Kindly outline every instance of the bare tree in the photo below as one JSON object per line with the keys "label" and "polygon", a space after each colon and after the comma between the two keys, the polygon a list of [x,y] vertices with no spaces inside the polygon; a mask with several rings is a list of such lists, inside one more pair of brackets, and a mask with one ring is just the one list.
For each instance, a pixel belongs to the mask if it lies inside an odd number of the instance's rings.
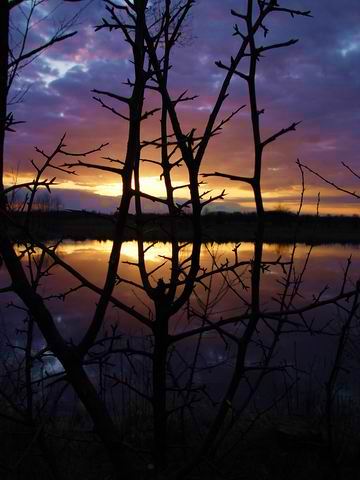
{"label": "bare tree", "polygon": [[[23,41],[18,56],[14,55],[9,44],[10,26],[10,18],[13,9],[20,8],[22,1],[6,2],[1,3],[1,26],[0,77],[1,81],[0,118],[0,147],[1,191],[0,205],[2,229],[1,240],[1,254],[11,279],[10,289],[16,293],[29,311],[31,318],[34,318],[49,347],[63,365],[70,383],[89,410],[99,433],[107,447],[114,464],[122,464],[119,455],[121,448],[121,442],[116,429],[105,407],[100,400],[93,385],[90,381],[82,366],[81,354],[64,340],[56,328],[53,317],[34,287],[29,280],[18,256],[6,233],[9,220],[7,205],[6,191],[3,183],[4,165],[4,145],[6,132],[10,130],[14,123],[13,115],[8,112],[7,104],[11,87],[17,72],[24,62],[28,62],[35,56],[53,44],[73,36],[76,32],[65,34],[61,31],[56,33],[50,41],[29,51],[25,50],[30,23],[27,22],[23,36]],[[43,153],[45,162],[42,168],[37,168],[38,175],[35,181],[26,186],[31,189],[29,205],[29,212],[39,183],[39,177],[64,146],[61,140],[58,146],[50,156]],[[29,19],[39,2],[35,1],[31,4]],[[109,288],[106,288],[103,297],[107,296]],[[47,185],[51,185],[51,180]]]}
{"label": "bare tree", "polygon": [[[52,355],[63,365],[59,377],[51,380],[68,382],[84,405],[108,454],[117,478],[138,474],[140,469],[132,460],[139,452],[136,445],[131,449],[124,439],[106,397],[107,388],[121,386],[150,405],[154,433],[149,457],[156,478],[186,478],[202,460],[214,456],[254,397],[265,377],[271,372],[286,371],[292,366],[273,363],[273,357],[280,337],[288,332],[320,334],[326,326],[307,324],[306,313],[353,299],[353,312],[358,308],[358,288],[347,289],[347,272],[341,290],[330,298],[323,298],[323,290],[309,302],[297,305],[307,260],[299,274],[294,269],[295,245],[289,261],[264,259],[263,247],[265,213],[261,186],[263,157],[267,146],[298,126],[294,123],[264,139],[260,119],[263,112],[258,103],[256,73],[262,55],[272,50],[294,45],[296,40],[263,45],[258,37],[269,32],[264,22],[272,15],[310,16],[310,12],[282,7],[278,1],[247,0],[245,11],[230,12],[243,26],[234,25],[234,33],[240,43],[228,64],[218,61],[217,66],[226,72],[204,130],[200,133],[194,128],[187,130],[179,118],[178,106],[197,97],[186,92],[174,96],[171,86],[171,61],[174,48],[179,43],[195,0],[159,1],[152,5],[146,0],[117,2],[104,0],[106,15],[95,30],[111,30],[130,45],[133,68],[132,78],[127,80],[129,95],[97,88],[93,90],[95,101],[103,108],[129,125],[124,158],[103,157],[100,163],[91,162],[91,155],[101,153],[107,144],[79,152],[73,151],[66,145],[64,135],[51,152],[36,148],[40,160],[32,163],[36,173],[33,182],[6,187],[1,183],[1,214],[0,251],[11,281],[1,292],[14,292],[23,304],[29,318],[25,362],[28,413],[32,410],[31,368],[34,360],[31,350],[34,325],[39,329],[46,342],[45,354]],[[49,245],[34,236],[31,230],[31,215],[40,188],[51,190],[57,178],[45,178],[50,170],[73,175],[82,169],[109,172],[122,182],[122,194],[115,217],[113,239],[104,281],[101,287],[92,282],[64,260],[58,252],[59,244]],[[257,213],[257,226],[253,258],[244,260],[239,258],[239,246],[235,246],[233,259],[220,262],[208,246],[212,267],[207,271],[201,264],[202,243],[204,239],[201,216],[206,205],[224,198],[225,190],[216,195],[203,189],[202,177],[214,176],[248,184],[252,187]],[[243,177],[222,172],[200,174],[211,140],[246,106],[241,106],[223,119],[221,115],[234,76],[244,79],[248,91],[253,137],[253,176]],[[77,344],[65,338],[57,327],[46,297],[41,294],[40,279],[61,268],[76,282],[66,290],[51,296],[64,300],[85,288],[96,294],[97,302],[88,325]],[[0,76],[3,88],[0,106],[1,156],[3,174],[5,134],[16,122],[8,110],[9,89],[20,67],[49,46],[72,35],[61,31],[52,42],[26,52],[26,34],[20,56],[9,55],[9,21],[11,10],[22,3],[12,1],[1,6]],[[199,447],[186,464],[177,469],[168,468],[169,434],[169,419],[179,412],[184,432],[187,416],[194,420],[193,405],[205,397],[215,408],[214,418]],[[234,365],[218,406],[206,388],[195,384],[204,336],[210,332],[216,334],[231,353]],[[146,256],[155,245],[144,242],[148,225],[143,214],[143,200],[166,206],[170,222],[164,233],[171,246],[171,255],[162,254],[160,264],[150,267]],[[262,275],[271,268],[283,271],[282,286],[277,308],[270,310],[263,307],[261,296]],[[120,324],[127,316],[137,321],[145,333],[140,340],[128,339],[113,326],[110,335],[103,336],[110,305],[119,313]],[[167,193],[164,199],[141,190],[141,178],[144,164],[157,165]],[[137,262],[122,261],[129,209],[132,201],[136,210]],[[20,189],[28,191],[23,206],[27,220],[19,226],[7,203],[7,195]],[[241,313],[230,316],[214,313],[214,308],[229,290],[241,301]],[[160,129],[157,138],[146,139],[145,121],[155,115],[160,115]],[[118,285],[132,287],[138,299],[135,306],[120,300]],[[20,255],[7,231],[14,224],[25,240],[24,250]],[[179,218],[190,224],[192,243],[181,242]],[[181,344],[190,339],[195,340],[195,348],[190,361],[182,355]],[[119,356],[131,365],[134,377],[128,380],[115,360]],[[174,186],[174,170],[181,167],[186,178],[184,185]],[[254,345],[260,350],[260,359],[255,366],[249,366],[248,359]],[[181,332],[176,331],[176,321],[185,314],[190,326]],[[264,324],[270,333],[270,341],[266,344],[258,336],[258,330]],[[136,377],[145,364],[151,377],[141,384]],[[236,395],[243,384],[247,392],[240,406],[236,406]],[[148,92],[156,96],[156,104],[147,109],[146,96]],[[100,380],[97,387],[89,372],[89,368],[97,368]],[[130,279],[126,274],[129,267],[137,270],[139,280]],[[179,189],[187,196],[181,202],[176,199]],[[173,365],[181,363],[184,374],[179,374]],[[217,291],[213,286],[214,278],[222,279]],[[147,153],[151,149],[159,153],[155,159]],[[28,259],[28,271],[24,267],[24,256]],[[198,293],[199,288],[205,290],[205,297]],[[34,254],[40,250],[40,260]]]}
{"label": "bare tree", "polygon": [[[356,199],[360,199],[360,195],[355,191],[350,190],[339,185],[333,181],[327,178],[314,170],[307,165],[301,164],[303,168],[327,184],[341,192],[346,194]],[[345,162],[341,162],[343,167],[350,173],[353,179],[360,180],[360,175],[352,168]]]}

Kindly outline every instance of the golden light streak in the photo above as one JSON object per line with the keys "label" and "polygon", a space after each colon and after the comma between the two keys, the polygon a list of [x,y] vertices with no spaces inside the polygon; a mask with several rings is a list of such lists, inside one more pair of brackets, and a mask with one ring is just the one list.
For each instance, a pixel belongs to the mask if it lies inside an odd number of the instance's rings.
{"label": "golden light streak", "polygon": [[[238,185],[231,183],[224,184],[219,179],[213,180],[201,186],[200,191],[211,190],[211,195],[215,196],[225,189],[225,202],[221,201],[215,203],[220,210],[222,204],[226,210],[226,202],[231,202],[233,206],[232,210],[254,209],[253,194],[250,188],[242,188]],[[110,182],[96,183],[92,176],[87,182],[79,183],[72,180],[60,179],[52,186],[52,190],[65,190],[83,192],[109,198],[120,197],[122,189],[121,182]],[[263,195],[265,206],[268,210],[287,209],[293,212],[297,212],[301,191],[300,185],[290,185],[286,188],[280,188],[273,190],[264,190]],[[335,189],[324,187],[320,189],[322,197],[329,197],[324,201],[320,202],[320,214],[349,215],[359,214],[358,204],[349,202]],[[142,192],[165,199],[166,193],[164,182],[157,176],[143,176],[140,181]],[[318,190],[307,187],[302,213],[316,214],[316,201]],[[5,173],[5,185],[21,184],[34,181],[34,177],[29,174],[23,174]],[[187,188],[176,190],[177,198],[188,198],[189,192]],[[186,184],[186,181],[173,181],[173,186],[177,187]],[[336,202],[336,198],[341,198],[342,202]],[[104,180],[99,175],[96,180]]]}

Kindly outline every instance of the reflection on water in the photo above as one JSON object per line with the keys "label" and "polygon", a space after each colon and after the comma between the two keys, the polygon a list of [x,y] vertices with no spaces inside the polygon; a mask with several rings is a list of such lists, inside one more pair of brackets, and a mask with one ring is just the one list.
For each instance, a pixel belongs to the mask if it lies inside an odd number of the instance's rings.
{"label": "reflection on water", "polygon": [[[78,281],[60,267],[56,267],[41,282],[39,292],[44,297],[48,298],[48,304],[65,336],[76,336],[90,320],[98,296],[84,287],[63,299],[61,295],[70,289],[79,285]],[[310,259],[305,272],[297,303],[299,305],[306,303],[326,286],[329,286],[323,298],[329,297],[339,289],[347,259],[352,256],[352,271],[354,278],[359,270],[360,258],[360,251],[358,247],[339,245],[322,245],[312,249]],[[100,288],[104,282],[112,241],[103,242],[90,240],[79,242],[65,241],[56,249],[59,257]],[[123,280],[116,287],[113,295],[147,315],[152,308],[152,304],[145,293],[134,285],[142,284],[136,263],[138,258],[137,241],[123,243],[121,261],[118,273]],[[242,297],[248,298],[249,293],[242,289],[235,275],[230,272],[226,276],[229,284],[234,285],[234,291],[228,288],[226,292],[219,296],[219,291],[224,290],[224,279],[222,275],[217,275],[212,279],[211,295],[214,300],[211,312],[212,317],[223,315],[227,312],[240,313],[243,309],[243,302],[236,296],[236,291],[241,291]],[[234,260],[234,244],[221,244],[203,245],[201,252],[201,266],[204,272],[210,272],[214,265],[214,258],[217,267]],[[275,266],[263,273],[261,284],[261,301],[264,309],[276,308],[274,300],[282,290],[280,282],[284,275],[281,267]],[[164,257],[171,257],[171,244],[158,242],[146,251],[145,256],[148,272],[164,262]],[[264,244],[263,261],[275,261],[280,257],[283,262],[289,261],[294,247],[274,244]],[[124,332],[130,333],[138,331],[140,327],[136,321],[110,307],[107,315],[108,321],[116,321]],[[295,254],[295,274],[300,273],[309,252],[309,246],[298,244]],[[242,243],[238,249],[238,260],[246,262],[252,258],[254,248],[252,243]],[[164,265],[151,276],[153,286],[161,277],[165,282],[169,281],[170,263]],[[206,279],[197,285],[195,291],[198,303],[206,292],[210,280]],[[242,274],[241,278],[245,286],[250,286],[249,269],[246,265],[237,269],[237,275]],[[11,310],[3,308],[12,299],[3,295],[1,299],[2,315],[8,317]],[[191,255],[191,244],[181,249],[180,262]],[[1,285],[6,284],[6,272],[1,269]],[[145,243],[145,248],[151,245]],[[131,286],[126,281],[132,282]]]}
{"label": "reflection on water", "polygon": [[[39,291],[46,301],[62,334],[68,339],[75,342],[82,336],[92,317],[98,296],[87,288],[76,289],[80,283],[63,269],[57,266],[50,270],[51,275],[44,277],[41,282]],[[350,276],[355,278],[360,266],[360,250],[353,246],[326,245],[313,248],[306,270],[303,275],[301,287],[295,305],[304,305],[326,287],[323,299],[330,297],[340,289],[347,260],[352,254],[352,264]],[[197,313],[206,307],[207,317],[213,321],[244,312],[244,301],[249,299],[250,291],[243,288],[250,285],[249,265],[242,265],[235,274],[227,271],[226,276],[219,274],[212,278],[208,277],[198,283],[191,301],[191,308]],[[87,241],[79,242],[65,241],[56,249],[59,257],[100,288],[104,282],[112,242]],[[153,306],[143,289],[135,287],[142,282],[137,268],[138,250],[137,242],[125,242],[122,248],[121,262],[118,273],[122,281],[115,287],[114,296],[151,318]],[[290,333],[278,342],[276,354],[277,361],[293,362],[295,350],[298,364],[305,367],[316,360],[325,364],[327,356],[334,350],[333,337]],[[217,384],[232,363],[228,346],[222,337],[216,333],[205,334],[201,355],[205,366],[210,366],[223,361],[225,365],[219,369],[220,374],[211,379]],[[261,284],[261,299],[262,309],[271,310],[279,309],[277,301],[282,290],[283,270],[278,266],[274,266],[263,272]],[[235,260],[234,244],[202,245],[201,266],[203,274]],[[9,302],[18,301],[9,295],[3,295],[1,299],[1,311],[2,331],[16,344],[24,340],[14,333],[17,329],[22,329],[25,313],[13,307],[8,308]],[[105,329],[111,324],[117,324],[120,333],[131,336],[148,335],[146,328],[128,315],[110,306],[107,312]],[[156,243],[147,250],[145,256],[148,272],[153,270],[172,255],[171,243]],[[293,252],[293,246],[265,244],[263,261],[276,261],[280,257],[283,262],[288,262]],[[177,333],[199,325],[199,317],[190,319],[188,308],[176,315],[171,321],[170,330]],[[334,317],[337,323],[341,318],[341,311],[332,306],[310,314],[311,319],[321,325]],[[298,245],[295,254],[294,267],[295,275],[301,272],[308,257],[310,246]],[[250,262],[255,248],[252,243],[242,243],[237,251],[238,261]],[[151,276],[153,286],[160,278],[169,282],[170,266],[168,261]],[[270,332],[263,324],[257,333],[257,340],[265,346]],[[194,339],[181,341],[182,354],[191,355]],[[191,256],[191,244],[181,249],[180,262]],[[255,347],[248,357],[248,366],[257,361],[259,353]],[[196,374],[196,380],[209,382],[208,374],[205,370]],[[6,272],[1,269],[1,284],[6,286]],[[42,338],[36,337],[36,348],[43,346]],[[62,296],[71,289],[75,289],[72,294]]]}
{"label": "reflection on water", "polygon": [[[301,289],[302,299],[299,297],[300,304],[309,300],[327,284],[329,288],[326,295],[331,296],[341,284],[343,271],[348,257],[352,254],[352,270],[355,276],[360,260],[360,251],[352,246],[332,245],[317,246],[312,250],[309,263],[305,272]],[[92,282],[99,286],[103,285],[112,242],[84,241],[86,242],[65,242],[58,249],[59,256]],[[122,261],[118,272],[123,281],[115,288],[115,295],[129,305],[133,305],[143,312],[147,311],[146,307],[152,306],[145,294],[135,287],[126,283],[127,280],[140,285],[141,281],[136,264],[138,256],[137,243],[133,241],[124,243],[122,250]],[[52,301],[51,306],[73,323],[68,328],[74,328],[73,322],[81,316],[86,323],[91,313],[91,302],[96,300],[96,296],[84,289],[70,296],[65,303]],[[207,273],[211,270],[214,257],[218,266],[234,260],[234,244],[216,244],[212,245],[203,245],[201,253],[201,266]],[[78,282],[58,267],[53,275],[43,282],[41,290],[43,295],[48,296],[65,292],[71,286],[76,287]],[[262,280],[262,304],[270,307],[271,299],[281,291],[280,281],[283,276],[282,268],[274,266],[264,273]],[[165,257],[171,257],[171,243],[157,243],[146,251],[145,256],[148,272],[163,263]],[[264,261],[276,261],[280,255],[283,262],[289,261],[293,246],[265,244],[263,257]],[[243,305],[238,301],[236,295],[229,291],[215,306],[213,314],[222,313],[226,310],[235,310]],[[297,245],[295,257],[295,274],[301,271],[310,248],[305,245]],[[253,257],[253,244],[243,242],[238,249],[238,260],[246,262]],[[169,279],[170,267],[169,261],[152,275],[153,286],[159,278],[163,278],[166,283]],[[224,279],[218,274],[212,282],[212,296],[216,296]],[[180,262],[191,255],[191,244],[181,250]],[[249,274],[245,266],[236,272],[242,272],[245,285],[249,285]],[[209,281],[204,281],[202,285],[198,285],[196,290],[201,295]],[[125,322],[123,328],[136,328],[136,324]],[[229,281],[233,281],[235,276],[229,273]],[[110,310],[109,317],[114,316]],[[145,248],[151,245],[145,244]]]}

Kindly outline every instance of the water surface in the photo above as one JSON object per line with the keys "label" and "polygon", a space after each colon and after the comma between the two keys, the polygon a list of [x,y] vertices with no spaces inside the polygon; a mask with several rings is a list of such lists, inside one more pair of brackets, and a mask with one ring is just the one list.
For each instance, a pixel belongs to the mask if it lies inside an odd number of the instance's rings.
{"label": "water surface", "polygon": [[[302,274],[302,284],[294,303],[298,307],[310,302],[323,290],[322,299],[330,298],[340,290],[348,257],[352,257],[349,279],[349,288],[360,270],[360,250],[355,246],[336,245],[310,247],[302,244],[296,247],[294,258],[294,275]],[[200,313],[206,309],[207,319],[213,321],[243,313],[246,309],[243,302],[250,298],[250,278],[249,265],[238,268],[236,274],[229,272],[225,275],[218,274],[197,284],[189,304],[170,320],[170,333],[178,333],[203,325],[198,316],[189,315],[189,311]],[[320,330],[329,323],[326,335],[311,335],[307,333],[289,332],[281,336],[276,348],[275,362],[293,364],[308,371],[315,365],[315,373],[323,382],[323,375],[329,370],[337,339],[332,334],[338,331],[345,316],[344,312],[335,305],[315,310],[305,315],[306,321]],[[81,338],[90,322],[99,296],[87,288],[77,289],[79,282],[59,266],[55,266],[41,282],[39,292],[44,297],[60,331],[70,341],[76,342]],[[86,241],[79,242],[65,241],[56,249],[59,257],[100,288],[104,282],[112,242]],[[135,285],[142,285],[136,264],[138,259],[137,243],[133,241],[124,243],[118,274],[124,280],[115,287],[114,296],[152,319],[155,310],[145,291]],[[217,331],[203,335],[199,358],[200,366],[195,380],[218,384],[223,382],[231,372],[233,347]],[[101,335],[109,334],[111,325],[117,325],[118,332],[138,343],[149,337],[149,330],[129,315],[110,306],[107,312],[105,325]],[[8,294],[1,297],[2,333],[20,346],[24,340],[19,332],[24,326],[25,313],[11,305],[13,301],[20,307],[18,300]],[[263,310],[277,310],[285,273],[279,266],[272,266],[261,275],[261,304]],[[234,244],[221,244],[203,245],[201,252],[201,267],[204,273],[234,260]],[[265,324],[260,323],[247,359],[248,366],[255,365],[260,359],[264,348],[270,345],[273,337],[272,332]],[[164,262],[164,258],[171,256],[171,243],[157,243],[146,251],[147,270],[152,271]],[[264,244],[263,261],[275,261],[280,258],[282,262],[288,262],[294,252],[292,246]],[[184,358],[191,359],[198,338],[191,338],[180,342],[178,348]],[[247,263],[253,258],[254,246],[250,243],[242,243],[237,251],[238,259]],[[166,264],[150,277],[154,287],[160,278],[168,282],[170,267]],[[191,256],[191,244],[182,249],[181,260]],[[41,336],[37,333],[34,349],[46,346]],[[220,363],[216,374],[210,377],[206,368]],[[231,332],[240,336],[242,325],[228,327]],[[174,369],[181,368],[180,361],[173,356]],[[7,272],[1,269],[2,284],[6,283]],[[75,290],[63,297],[71,289]]]}

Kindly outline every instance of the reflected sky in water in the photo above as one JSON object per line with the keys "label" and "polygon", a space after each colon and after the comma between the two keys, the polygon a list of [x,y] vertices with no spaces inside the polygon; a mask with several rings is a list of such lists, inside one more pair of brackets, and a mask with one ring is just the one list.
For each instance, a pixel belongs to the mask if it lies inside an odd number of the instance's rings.
{"label": "reflected sky in water", "polygon": [[[44,297],[62,334],[69,340],[76,342],[81,338],[92,319],[98,296],[86,288],[81,288],[63,299],[60,295],[79,285],[78,281],[57,265],[51,271],[51,275],[42,279],[39,292]],[[306,304],[326,286],[329,286],[322,298],[333,296],[341,288],[343,274],[348,258],[352,256],[349,287],[360,271],[360,249],[353,246],[325,245],[313,247],[298,297],[294,303],[298,306]],[[214,321],[245,312],[242,298],[249,299],[250,292],[243,289],[236,275],[230,272],[225,283],[223,276],[217,275],[198,284],[191,300],[191,307],[198,312],[202,311],[204,304],[208,300],[208,318]],[[101,287],[104,281],[112,242],[86,241],[80,242],[64,241],[57,249],[58,256],[95,284]],[[276,352],[276,361],[294,362],[294,351],[296,350],[299,364],[308,367],[310,363],[316,361],[325,364],[329,353],[334,351],[334,337],[313,336],[306,334],[287,334],[280,340]],[[15,331],[22,328],[26,313],[8,304],[12,302],[20,305],[14,297],[6,293],[1,299],[1,331],[15,344],[23,344],[24,338]],[[281,283],[284,274],[280,266],[273,266],[263,273],[261,284],[261,303],[263,309],[278,310],[276,299],[282,291]],[[154,307],[144,291],[123,281],[115,288],[114,295],[126,304],[151,317]],[[201,258],[201,267],[207,272],[211,271],[212,266],[234,261],[234,244],[229,244],[202,245]],[[126,313],[109,306],[104,331],[112,324],[118,324],[118,332],[134,336],[149,335],[149,331]],[[217,333],[209,333],[204,339],[202,350],[204,365],[211,365],[229,358],[228,348]],[[123,245],[119,276],[134,283],[141,283],[138,268],[132,264],[137,262],[137,244],[134,240]],[[171,255],[171,244],[158,243],[146,252],[147,271],[151,271]],[[283,262],[289,261],[293,246],[265,244],[263,261],[275,261],[280,257]],[[339,310],[332,306],[309,313],[308,318],[322,325],[335,318],[334,329],[343,316]],[[177,333],[200,325],[199,319],[189,319],[184,309],[171,319],[170,332]],[[300,273],[311,247],[304,245],[298,245],[295,252],[295,271]],[[242,243],[238,249],[238,260],[249,261],[253,255],[253,243]],[[220,375],[209,377],[206,371],[195,376],[198,381],[217,382],[231,365],[230,360],[226,367],[220,368]],[[170,269],[167,263],[151,277],[154,286],[160,277],[168,282]],[[256,337],[266,344],[272,340],[270,330],[261,323]],[[191,355],[196,338],[180,341],[183,354]],[[250,286],[249,268],[245,266],[236,270],[244,285]],[[256,362],[259,358],[259,349],[253,348],[249,353],[247,363]],[[187,245],[181,252],[182,261],[191,254],[191,245]],[[2,286],[7,284],[7,275],[3,267],[0,273]],[[41,336],[37,336],[35,348],[45,346]]]}
{"label": "reflected sky in water", "polygon": [[[84,287],[63,299],[61,295],[73,287],[77,287],[80,283],[60,267],[56,267],[51,270],[51,275],[42,279],[39,291],[43,297],[48,297],[47,303],[63,335],[75,338],[80,334],[91,319],[98,296]],[[329,287],[323,298],[329,297],[340,288],[347,259],[352,255],[352,264],[349,277],[355,280],[360,267],[360,248],[352,246],[334,245],[323,245],[312,248],[310,258],[296,304],[301,305],[309,301],[326,286]],[[89,240],[81,242],[64,241],[57,249],[59,257],[100,288],[104,283],[108,260],[112,245],[111,241],[102,242]],[[136,284],[141,284],[138,268],[128,263],[136,263],[138,257],[136,241],[123,243],[121,261],[118,273],[125,281],[116,286],[114,295],[127,304],[147,315],[153,311],[153,304],[142,290],[126,283],[126,279]],[[214,303],[208,312],[212,319],[238,314],[244,311],[243,302],[237,296],[237,291],[244,298],[249,299],[249,291],[245,291],[234,274],[230,272],[226,277],[233,290],[226,288],[222,275],[216,275],[211,281],[210,303]],[[263,308],[276,310],[276,302],[272,299],[278,297],[282,290],[280,283],[285,274],[279,266],[272,266],[262,275],[261,288],[261,301]],[[201,267],[207,272],[211,271],[214,259],[218,267],[227,261],[234,262],[234,244],[223,244],[203,245],[201,252]],[[149,272],[164,262],[164,257],[171,257],[171,243],[158,243],[147,250],[145,256],[147,268]],[[107,322],[117,322],[124,333],[139,333],[143,327],[124,313],[109,307],[107,314]],[[294,246],[264,244],[263,261],[274,261],[281,257],[281,261],[288,262]],[[197,284],[193,301],[194,308],[201,309],[201,302],[207,298],[208,293],[204,286],[210,286],[210,279],[205,279],[201,284]],[[309,252],[310,246],[299,244],[295,252],[295,271],[300,273]],[[3,295],[1,299],[1,313],[4,320],[19,317],[19,313],[7,307],[8,302],[15,299],[8,295]],[[253,243],[242,243],[238,249],[238,260],[249,261],[253,255]],[[169,262],[151,276],[152,285],[155,286],[158,279],[169,280],[170,267]],[[250,286],[249,268],[245,266],[236,269],[245,285]],[[191,255],[191,244],[181,250],[180,261]],[[173,328],[182,329],[178,314],[173,322]],[[3,268],[1,272],[1,284],[6,285],[6,273]],[[145,243],[145,248],[151,245]]]}

